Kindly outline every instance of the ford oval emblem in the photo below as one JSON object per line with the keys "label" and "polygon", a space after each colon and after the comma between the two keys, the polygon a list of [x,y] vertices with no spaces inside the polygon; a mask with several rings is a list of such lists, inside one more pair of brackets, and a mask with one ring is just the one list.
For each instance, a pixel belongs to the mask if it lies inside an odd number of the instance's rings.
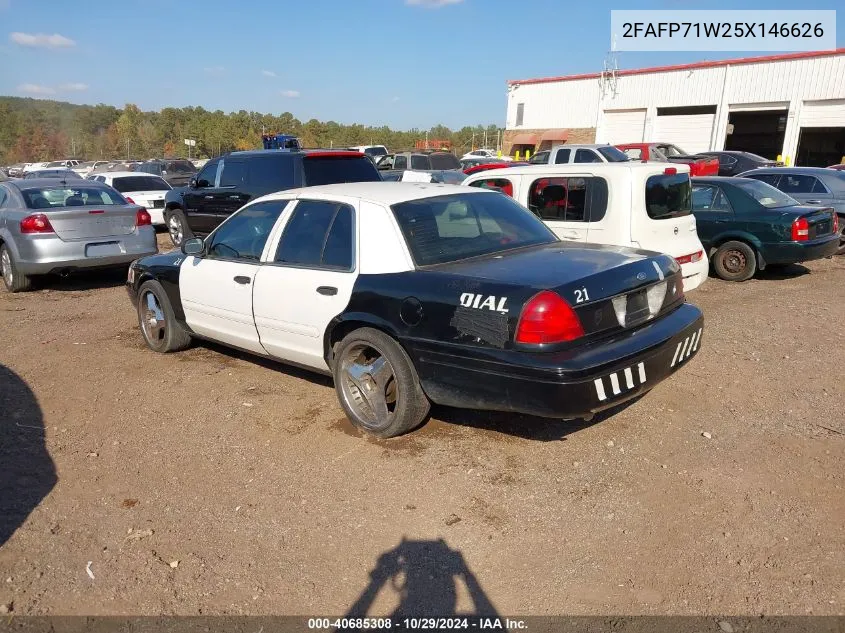
{"label": "ford oval emblem", "polygon": [[639,272],[636,276],[637,280],[642,281],[646,280],[647,276],[644,272]]}
{"label": "ford oval emblem", "polygon": [[676,227],[674,227],[674,234],[677,235],[679,234],[679,229],[676,225]]}

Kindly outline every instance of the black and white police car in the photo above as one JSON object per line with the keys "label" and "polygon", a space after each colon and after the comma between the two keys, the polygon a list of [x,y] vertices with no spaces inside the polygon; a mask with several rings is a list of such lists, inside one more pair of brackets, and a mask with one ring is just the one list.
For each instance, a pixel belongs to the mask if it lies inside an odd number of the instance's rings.
{"label": "black and white police car", "polygon": [[420,425],[433,402],[456,407],[510,411],[564,419],[586,417],[645,392],[689,361],[701,347],[703,313],[685,301],[679,264],[670,256],[620,247],[563,243],[533,214],[502,193],[452,185],[380,182],[318,186],[266,195],[237,211],[205,239],[186,239],[180,251],[143,258],[132,264],[127,283],[147,345],[158,353],[180,350],[195,336],[332,375],[341,405],[353,424],[378,437],[396,436]]}

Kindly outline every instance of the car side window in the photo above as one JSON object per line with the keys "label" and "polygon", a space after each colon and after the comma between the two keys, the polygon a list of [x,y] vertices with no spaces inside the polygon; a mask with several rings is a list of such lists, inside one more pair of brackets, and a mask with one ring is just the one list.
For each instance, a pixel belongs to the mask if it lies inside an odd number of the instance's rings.
{"label": "car side window", "polygon": [[509,179],[503,178],[490,178],[472,182],[468,186],[499,191],[513,198],[513,185]]}
{"label": "car side window", "polygon": [[8,196],[7,195],[5,188],[1,187],[0,188],[0,207],[3,207]]}
{"label": "car side window", "polygon": [[403,155],[398,155],[394,157],[393,164],[392,168],[398,170],[402,169],[403,170],[408,168],[408,164],[407,157]]}
{"label": "car side window", "polygon": [[782,175],[780,188],[783,192],[791,194],[803,194],[812,193],[816,179],[811,176],[788,174]]}
{"label": "car side window", "polygon": [[238,260],[248,263],[257,263],[259,260],[271,231],[288,201],[273,200],[250,205],[237,212],[221,225],[210,237],[207,246],[207,258],[212,259]]}
{"label": "car side window", "polygon": [[567,148],[568,149],[561,149],[557,151],[555,159],[555,164],[565,164],[569,162],[571,150]]}
{"label": "car side window", "polygon": [[197,185],[200,188],[207,188],[215,186],[218,164],[219,166],[219,161],[211,161],[202,169],[196,177]]}
{"label": "car side window", "polygon": [[529,195],[529,208],[543,220],[584,222],[589,220],[588,208],[587,183],[592,179],[580,177],[570,178],[543,178],[532,183]]}
{"label": "car side window", "polygon": [[355,234],[353,209],[348,205],[328,201],[300,200],[295,207],[282,235],[274,260],[277,263],[312,268],[349,271],[354,269],[354,252]]}
{"label": "car side window", "polygon": [[820,179],[814,178],[815,181],[812,189],[812,193],[822,193],[824,194],[829,193],[827,189]]}
{"label": "car side window", "polygon": [[222,171],[220,176],[219,187],[239,187],[246,181],[247,169],[246,163],[242,161],[228,160],[224,159],[220,163]]}
{"label": "car side window", "polygon": [[550,152],[548,151],[541,151],[536,153],[530,158],[528,162],[532,164],[544,164],[548,163]]}
{"label": "car side window", "polygon": [[578,149],[575,154],[574,163],[591,163],[602,162],[597,153],[587,149]]}
{"label": "car side window", "polygon": [[752,174],[747,177],[764,182],[779,189],[778,183],[781,178],[781,174]]}
{"label": "car side window", "polygon": [[424,170],[431,169],[431,165],[428,156],[420,155],[412,155],[410,165],[411,163],[411,169],[420,170]]}
{"label": "car side window", "polygon": [[697,185],[692,187],[692,211],[731,212],[732,208],[727,198],[721,188],[715,186],[705,185]]}

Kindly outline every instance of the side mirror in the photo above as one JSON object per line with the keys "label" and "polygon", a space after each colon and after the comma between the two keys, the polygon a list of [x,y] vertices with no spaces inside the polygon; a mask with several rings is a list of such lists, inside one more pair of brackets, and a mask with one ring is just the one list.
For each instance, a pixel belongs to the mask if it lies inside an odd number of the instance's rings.
{"label": "side mirror", "polygon": [[189,186],[191,189],[195,189],[199,187],[198,182],[196,178],[191,178],[189,182]]}
{"label": "side mirror", "polygon": [[181,252],[186,255],[195,256],[203,256],[205,249],[205,244],[203,239],[194,237],[184,241],[181,246]]}

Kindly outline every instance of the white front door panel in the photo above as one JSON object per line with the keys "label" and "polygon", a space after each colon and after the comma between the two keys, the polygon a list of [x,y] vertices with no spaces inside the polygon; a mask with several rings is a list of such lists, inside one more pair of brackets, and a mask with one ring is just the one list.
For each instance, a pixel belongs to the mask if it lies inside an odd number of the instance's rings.
{"label": "white front door panel", "polygon": [[253,316],[252,305],[253,285],[259,265],[246,263],[188,256],[180,268],[180,288],[182,304],[187,323],[196,333],[216,341],[261,354],[266,353],[260,343]]}

